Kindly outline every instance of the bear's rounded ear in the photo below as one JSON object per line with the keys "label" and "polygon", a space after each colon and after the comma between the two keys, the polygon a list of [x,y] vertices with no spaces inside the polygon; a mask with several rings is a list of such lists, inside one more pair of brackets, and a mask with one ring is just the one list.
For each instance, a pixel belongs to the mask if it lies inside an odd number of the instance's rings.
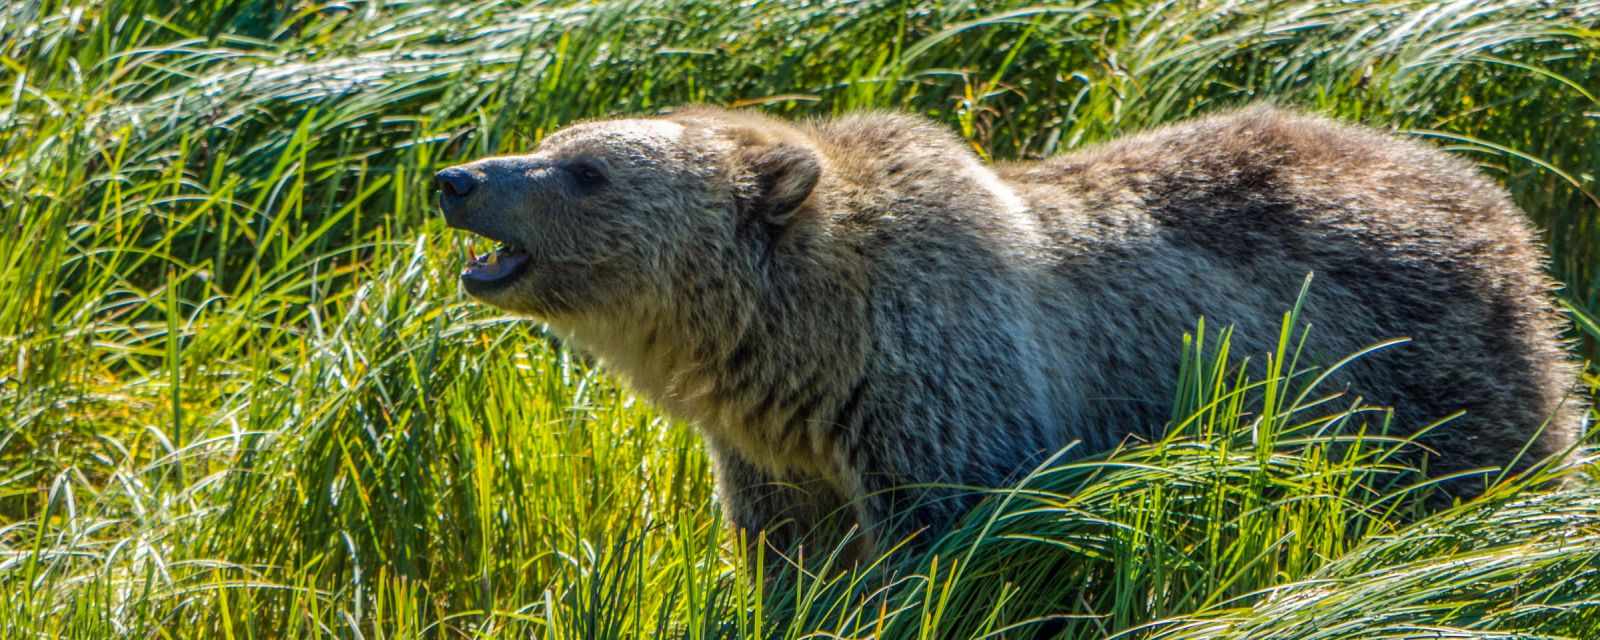
{"label": "bear's rounded ear", "polygon": [[751,189],[742,203],[746,215],[776,225],[786,225],[794,214],[811,194],[820,177],[821,167],[814,153],[807,148],[787,143],[776,143],[743,149],[744,163],[752,178]]}

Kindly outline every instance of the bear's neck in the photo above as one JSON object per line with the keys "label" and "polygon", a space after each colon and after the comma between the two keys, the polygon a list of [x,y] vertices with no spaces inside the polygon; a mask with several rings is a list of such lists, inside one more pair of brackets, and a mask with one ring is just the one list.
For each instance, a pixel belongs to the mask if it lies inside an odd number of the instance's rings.
{"label": "bear's neck", "polygon": [[779,474],[794,470],[795,464],[828,456],[811,432],[832,419],[862,377],[869,348],[866,271],[853,263],[856,254],[830,244],[814,230],[809,236],[786,237],[766,261],[728,270],[700,266],[682,276],[671,307],[594,318],[568,332],[577,343],[591,350],[635,389],[674,416],[697,424],[716,441],[739,451],[746,459]]}

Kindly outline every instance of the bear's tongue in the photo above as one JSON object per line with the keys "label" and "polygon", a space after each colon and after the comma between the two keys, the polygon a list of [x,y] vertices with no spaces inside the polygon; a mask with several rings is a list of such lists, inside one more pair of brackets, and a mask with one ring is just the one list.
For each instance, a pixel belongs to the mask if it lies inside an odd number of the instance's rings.
{"label": "bear's tongue", "polygon": [[503,246],[490,253],[480,255],[470,259],[461,274],[462,277],[482,282],[493,282],[507,279],[515,276],[525,267],[529,257],[527,253],[520,249],[507,246]]}

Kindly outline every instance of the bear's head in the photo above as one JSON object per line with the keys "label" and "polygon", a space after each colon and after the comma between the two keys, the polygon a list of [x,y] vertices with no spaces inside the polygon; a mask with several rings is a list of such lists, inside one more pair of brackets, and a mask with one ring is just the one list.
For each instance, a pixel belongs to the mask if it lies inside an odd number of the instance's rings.
{"label": "bear's head", "polygon": [[488,158],[445,169],[435,175],[439,204],[449,225],[501,243],[492,253],[469,258],[460,276],[464,289],[476,299],[510,311],[552,319],[564,315],[621,310],[640,300],[664,300],[696,294],[683,280],[697,272],[754,268],[802,211],[822,172],[818,155],[794,128],[775,120],[701,107],[661,118],[596,121],[569,126],[546,137],[532,154]]}

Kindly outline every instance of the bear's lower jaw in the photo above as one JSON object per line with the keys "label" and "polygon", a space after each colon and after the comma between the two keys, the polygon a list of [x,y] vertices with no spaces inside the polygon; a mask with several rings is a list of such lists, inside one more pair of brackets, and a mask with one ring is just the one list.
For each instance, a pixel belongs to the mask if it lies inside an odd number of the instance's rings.
{"label": "bear's lower jaw", "polygon": [[459,275],[464,287],[470,294],[477,295],[497,291],[509,285],[526,271],[529,261],[529,254],[524,250],[508,247],[471,259]]}

